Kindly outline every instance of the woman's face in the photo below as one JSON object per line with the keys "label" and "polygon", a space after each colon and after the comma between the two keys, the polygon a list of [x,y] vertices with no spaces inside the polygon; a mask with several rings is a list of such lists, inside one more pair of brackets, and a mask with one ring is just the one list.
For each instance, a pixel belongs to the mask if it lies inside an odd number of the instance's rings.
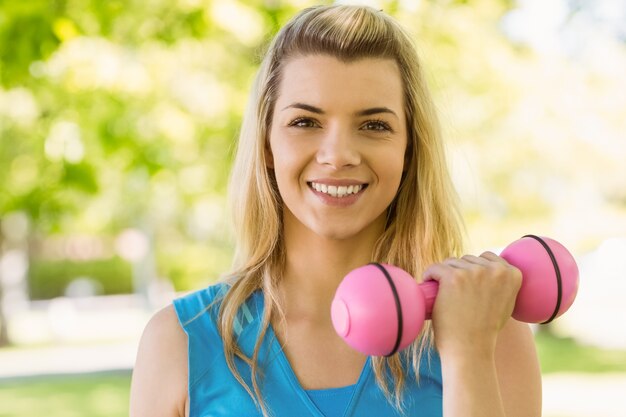
{"label": "woman's face", "polygon": [[305,228],[320,236],[335,239],[345,239],[366,233],[381,234],[386,221],[386,210],[396,195],[403,171],[407,141],[402,82],[397,64],[393,60],[367,58],[347,63],[326,55],[310,55],[291,59],[284,67],[278,95],[274,110],[267,157],[269,167],[274,169],[279,191],[284,203],[285,227]]}

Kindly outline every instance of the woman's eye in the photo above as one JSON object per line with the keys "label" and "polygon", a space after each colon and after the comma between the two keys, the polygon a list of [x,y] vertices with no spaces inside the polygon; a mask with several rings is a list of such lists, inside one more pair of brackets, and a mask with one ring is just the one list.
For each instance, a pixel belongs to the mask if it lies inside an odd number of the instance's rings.
{"label": "woman's eye", "polygon": [[289,123],[288,126],[293,127],[308,128],[312,128],[317,126],[317,124],[312,119],[306,118],[297,118]]}
{"label": "woman's eye", "polygon": [[364,124],[364,129],[367,130],[383,132],[392,132],[391,128],[386,122],[378,120],[372,120],[374,121],[369,121]]}

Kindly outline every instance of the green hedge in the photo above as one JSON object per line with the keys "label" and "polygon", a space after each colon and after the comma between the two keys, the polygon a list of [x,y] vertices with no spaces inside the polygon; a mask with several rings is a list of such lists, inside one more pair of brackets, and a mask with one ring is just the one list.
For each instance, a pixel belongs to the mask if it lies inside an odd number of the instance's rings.
{"label": "green hedge", "polygon": [[31,299],[38,300],[55,298],[63,295],[69,283],[78,278],[89,278],[101,284],[104,295],[132,293],[132,269],[129,263],[118,257],[108,259],[84,261],[80,262],[67,260],[47,260],[35,259],[31,260],[29,272],[29,290]]}

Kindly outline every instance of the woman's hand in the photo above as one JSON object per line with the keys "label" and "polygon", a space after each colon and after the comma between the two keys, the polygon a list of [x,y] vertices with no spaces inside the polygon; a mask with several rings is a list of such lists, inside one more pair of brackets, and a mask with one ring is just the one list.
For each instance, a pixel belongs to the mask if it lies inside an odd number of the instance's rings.
{"label": "woman's hand", "polygon": [[423,275],[424,280],[432,279],[439,282],[439,290],[433,309],[432,318],[436,346],[441,356],[453,355],[493,355],[498,334],[510,318],[514,307],[516,296],[521,286],[522,276],[520,271],[492,252],[485,252],[480,257],[466,255],[461,258],[450,258],[440,263],[434,264],[427,268]]}
{"label": "woman's hand", "polygon": [[528,326],[511,318],[517,294],[522,282],[521,272],[500,257],[490,252],[485,252],[479,257],[466,255],[459,259],[451,258],[427,268],[423,275],[424,279],[433,279],[439,281],[439,289],[432,312],[432,319],[436,347],[441,357],[443,389],[443,417],[506,417],[537,417],[541,415],[541,377],[532,335]]}

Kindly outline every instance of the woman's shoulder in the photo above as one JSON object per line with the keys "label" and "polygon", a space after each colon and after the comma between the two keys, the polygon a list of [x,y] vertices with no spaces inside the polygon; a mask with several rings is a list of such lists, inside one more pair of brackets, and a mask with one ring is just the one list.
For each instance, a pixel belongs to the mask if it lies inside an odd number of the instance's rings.
{"label": "woman's shoulder", "polygon": [[157,340],[164,339],[176,341],[185,341],[186,337],[180,323],[173,303],[172,303],[158,311],[150,318],[144,330],[142,337],[142,341],[151,342]]}
{"label": "woman's shoulder", "polygon": [[187,344],[186,327],[190,322],[208,312],[213,313],[219,301],[227,289],[226,284],[222,283],[218,283],[209,286],[202,289],[193,291],[174,299],[172,303],[158,311],[150,318],[144,330],[141,341],[149,344],[153,342],[165,343],[163,347],[177,348]]}
{"label": "woman's shoulder", "polygon": [[167,371],[186,369],[187,355],[187,338],[184,331],[181,327],[176,312],[172,303],[166,307],[156,312],[151,318],[146,325],[140,340],[137,365],[141,365],[140,360],[146,356],[153,356],[153,359],[157,359],[167,358],[167,363],[163,364],[164,366],[158,368]]}
{"label": "woman's shoulder", "polygon": [[131,416],[139,416],[156,415],[171,416],[184,415],[184,409],[187,396],[187,338],[180,325],[173,305],[169,305],[154,314],[147,324],[141,337],[138,350],[137,358],[133,372],[131,388],[131,402],[130,406]]}

